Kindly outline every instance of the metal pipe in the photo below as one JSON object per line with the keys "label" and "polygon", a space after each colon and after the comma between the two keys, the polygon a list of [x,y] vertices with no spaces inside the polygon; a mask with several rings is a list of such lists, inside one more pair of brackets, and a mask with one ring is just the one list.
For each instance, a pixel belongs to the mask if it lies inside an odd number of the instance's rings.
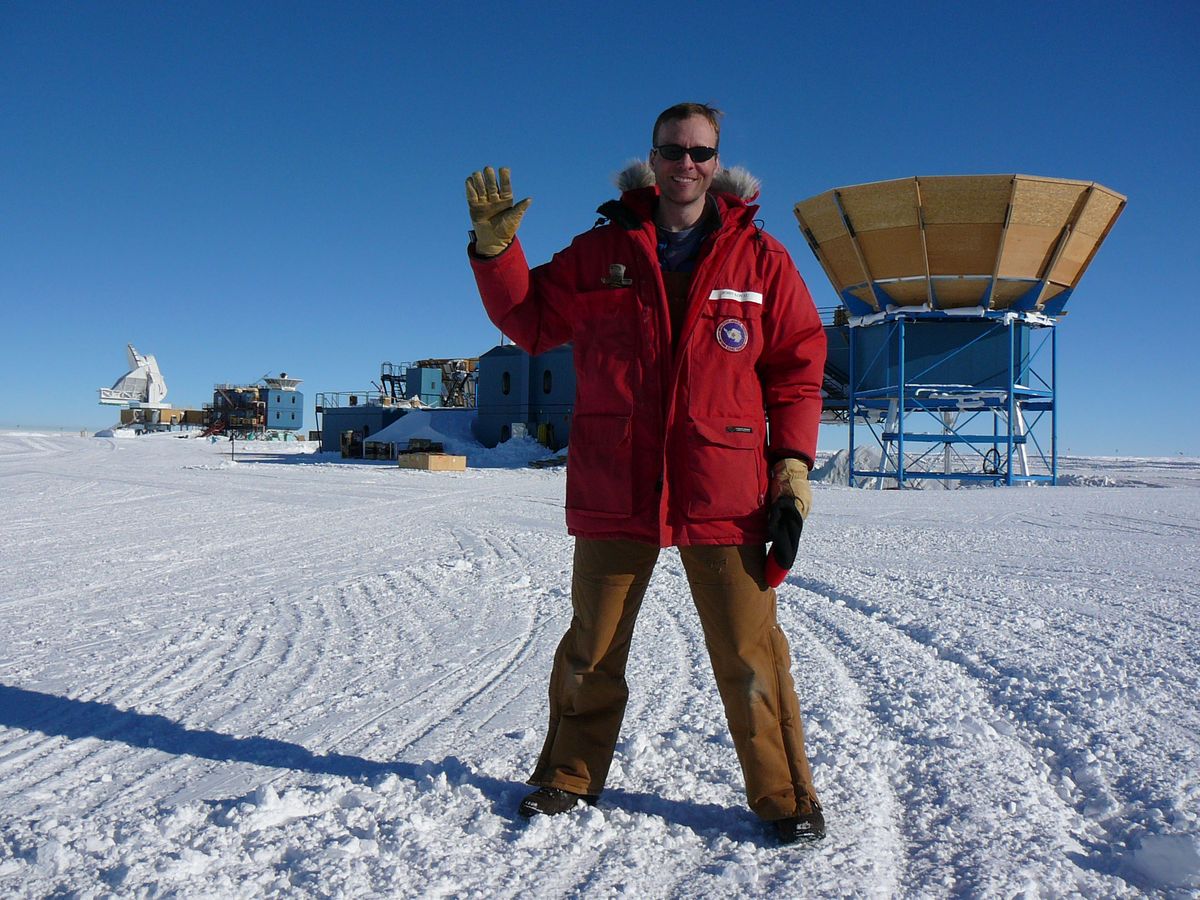
{"label": "metal pipe", "polygon": [[1013,476],[1014,424],[1014,406],[1015,402],[1014,389],[1015,380],[1014,369],[1015,343],[1015,333],[1013,320],[1008,321],[1009,340],[1008,367],[1007,430],[1007,461],[1006,484],[1011,487],[1014,483]]}
{"label": "metal pipe", "polygon": [[849,345],[849,379],[848,392],[849,432],[848,449],[849,453],[848,478],[848,487],[854,487],[855,473],[854,465],[855,453],[855,431],[857,416],[857,380],[856,353],[855,349],[857,329],[852,326],[848,326],[847,330]]}
{"label": "metal pipe", "polygon": [[1058,456],[1057,452],[1058,432],[1057,374],[1057,324],[1051,327],[1051,431],[1051,485],[1057,485],[1058,471]]}
{"label": "metal pipe", "polygon": [[905,351],[905,320],[902,316],[898,321],[898,357],[899,395],[898,432],[898,464],[897,468],[898,478],[898,487],[903,490],[905,473],[904,466],[905,443],[904,445],[906,392]]}

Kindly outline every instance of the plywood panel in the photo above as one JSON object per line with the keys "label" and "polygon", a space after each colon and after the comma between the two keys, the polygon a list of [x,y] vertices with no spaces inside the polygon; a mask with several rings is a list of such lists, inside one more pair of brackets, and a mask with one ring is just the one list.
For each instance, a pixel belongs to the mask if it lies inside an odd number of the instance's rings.
{"label": "plywood panel", "polygon": [[[993,308],[1006,308],[1029,289],[1021,280],[1038,280],[1056,259],[1052,280],[1073,288],[1126,202],[1123,196],[1092,182],[1017,175],[937,176],[869,183],[837,189],[857,235],[857,242],[848,235],[832,190],[796,204],[797,218],[818,243],[827,272],[839,292],[864,282],[867,276],[879,280],[906,279],[905,283],[882,283],[879,288],[901,305],[924,302],[925,254],[922,247],[921,211],[926,225],[924,234],[929,270],[933,276],[991,276],[994,269],[999,280],[992,295]],[[953,293],[942,301],[952,306],[976,306],[983,293],[976,281],[947,288]],[[854,293],[874,307],[871,290],[861,287]],[[1058,249],[1064,226],[1071,225],[1070,238]],[[1010,225],[1002,230],[1007,213]],[[870,273],[865,273],[859,251]]]}
{"label": "plywood panel", "polygon": [[850,291],[851,295],[859,299],[874,309],[878,310],[878,305],[874,296],[870,289],[866,287],[860,287]]}
{"label": "plywood panel", "polygon": [[430,471],[464,471],[467,467],[467,458],[463,456],[440,453],[429,453],[415,452],[413,453],[402,453],[397,456],[397,467]]}
{"label": "plywood panel", "polygon": [[993,223],[998,225],[1003,224],[1011,192],[1013,176],[1003,175],[999,176],[923,177],[919,180],[926,225],[960,223],[972,224]]}
{"label": "plywood panel", "polygon": [[1055,182],[1018,177],[1015,184],[1011,223],[1015,225],[1030,225],[1060,230],[1072,219],[1078,204],[1087,189],[1087,185],[1074,182]]}
{"label": "plywood panel", "polygon": [[811,231],[815,239],[821,243],[839,236],[848,234],[834,201],[833,192],[830,191],[808,200],[797,203],[794,210],[801,225]]}
{"label": "plywood panel", "polygon": [[994,309],[1008,309],[1014,301],[1023,296],[1030,290],[1036,288],[1037,281],[998,281],[992,293],[990,307]]}
{"label": "plywood panel", "polygon": [[981,305],[983,296],[990,282],[986,280],[953,279],[955,280],[934,280],[933,287],[939,306],[944,309],[973,307]]}
{"label": "plywood panel", "polygon": [[1049,284],[1046,289],[1042,298],[1042,305],[1044,305],[1067,289],[1067,286],[1059,284]]}
{"label": "plywood panel", "polygon": [[850,285],[861,283],[867,280],[850,238],[847,233],[843,237],[821,243],[821,253],[835,281],[835,287],[840,291]]}
{"label": "plywood panel", "polygon": [[1072,285],[1076,282],[1096,244],[1096,238],[1076,231],[1069,237],[1062,253],[1049,275],[1051,280],[1065,285]]}
{"label": "plywood panel", "polygon": [[925,275],[924,255],[919,228],[915,224],[911,227],[863,232],[859,233],[859,244],[873,278],[880,279]]}
{"label": "plywood panel", "polygon": [[1060,228],[1031,225],[1010,225],[1005,240],[1004,249],[997,275],[1002,278],[1021,278],[1040,279],[1049,262],[1061,233]]}
{"label": "plywood panel", "polygon": [[1000,224],[959,225],[928,225],[926,231],[931,275],[990,275],[993,269],[999,240],[1002,229]]}
{"label": "plywood panel", "polygon": [[1097,236],[1103,235],[1123,207],[1124,198],[1097,186],[1077,222],[1076,230],[1090,235]]}
{"label": "plywood panel", "polygon": [[929,301],[927,285],[926,280],[899,282],[881,285],[881,287],[897,306],[921,306]]}
{"label": "plywood panel", "polygon": [[916,184],[913,178],[857,186],[840,190],[842,205],[856,232],[860,234],[869,231],[907,226],[918,226],[919,222],[916,204]]}

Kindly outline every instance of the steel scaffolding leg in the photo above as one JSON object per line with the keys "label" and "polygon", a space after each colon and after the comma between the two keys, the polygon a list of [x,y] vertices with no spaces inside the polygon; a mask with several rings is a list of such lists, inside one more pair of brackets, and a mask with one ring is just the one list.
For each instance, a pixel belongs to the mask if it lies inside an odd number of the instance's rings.
{"label": "steel scaffolding leg", "polygon": [[[952,435],[958,418],[958,413],[955,411],[947,411],[942,413],[943,435]],[[943,446],[943,471],[945,475],[950,475],[952,471],[952,453],[951,444],[948,440]]]}
{"label": "steel scaffolding leg", "polygon": [[1020,467],[1022,476],[1029,476],[1030,472],[1028,456],[1028,447],[1026,438],[1027,432],[1027,428],[1020,404],[1014,406],[1015,422],[1014,436],[1020,438],[1019,451]]}
{"label": "steel scaffolding leg", "polygon": [[899,413],[899,402],[894,399],[889,402],[888,412],[883,431],[885,436],[882,442],[882,454],[879,467],[880,474],[876,479],[876,490],[882,490],[884,481],[883,473],[887,471],[888,464],[891,458],[892,446],[895,442],[886,438],[887,434],[895,434],[900,420]]}

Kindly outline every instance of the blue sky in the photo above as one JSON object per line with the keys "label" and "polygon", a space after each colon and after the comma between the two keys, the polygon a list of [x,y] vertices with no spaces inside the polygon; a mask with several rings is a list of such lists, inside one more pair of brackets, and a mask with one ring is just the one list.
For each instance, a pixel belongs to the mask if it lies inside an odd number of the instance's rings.
{"label": "blue sky", "polygon": [[[623,161],[646,154],[656,112],[679,100],[705,100],[725,109],[721,159],[748,167],[763,180],[761,217],[791,253],[821,307],[837,299],[795,225],[791,205],[835,186],[914,175],[1012,172],[1097,181],[1129,197],[1129,205],[1081,283],[1059,330],[1060,450],[1098,454],[1200,455],[1199,405],[1188,385],[1200,331],[1197,307],[1200,68],[1194,46],[1200,15],[1195,3],[1155,3],[1110,9],[1100,4],[559,4],[0,2],[0,298],[6,341],[0,360],[0,427],[110,425],[116,412],[96,404],[96,391],[124,373],[126,342],[157,356],[176,406],[200,406],[217,382],[252,382],[267,372],[300,376],[310,407],[314,392],[369,388],[382,362],[481,354],[499,337],[482,312],[465,257],[464,178],[484,164],[512,166],[515,191],[535,199],[520,232],[531,261],[541,261],[591,225]],[[820,443],[831,450],[844,445],[844,431],[830,429]]]}

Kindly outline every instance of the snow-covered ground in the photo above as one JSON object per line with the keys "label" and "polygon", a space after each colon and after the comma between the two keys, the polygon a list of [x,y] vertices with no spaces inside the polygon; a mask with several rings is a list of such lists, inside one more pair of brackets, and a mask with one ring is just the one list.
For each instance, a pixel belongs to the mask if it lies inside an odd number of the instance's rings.
{"label": "snow-covered ground", "polygon": [[1063,488],[874,492],[818,483],[799,563],[779,596],[830,836],[819,845],[776,848],[742,802],[740,777],[677,554],[665,550],[641,615],[631,661],[632,696],[608,791],[595,809],[527,823],[514,814],[542,738],[550,656],[569,618],[570,541],[562,525],[563,470],[519,468],[530,446],[474,452],[467,473],[433,474],[300,453],[295,445],[245,447],[166,437],[127,440],[0,434],[0,896],[523,896],[1193,896],[1200,887],[1200,678],[1200,459],[1066,460]]}

